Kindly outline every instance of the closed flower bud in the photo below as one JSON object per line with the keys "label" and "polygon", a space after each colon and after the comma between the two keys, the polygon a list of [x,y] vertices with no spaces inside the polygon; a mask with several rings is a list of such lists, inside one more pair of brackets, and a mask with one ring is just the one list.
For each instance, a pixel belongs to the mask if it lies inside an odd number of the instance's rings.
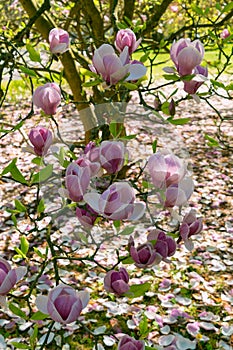
{"label": "closed flower bud", "polygon": [[38,126],[30,130],[29,137],[29,138],[31,142],[34,147],[34,151],[36,155],[41,156],[46,155],[48,150],[52,143],[53,139],[52,132],[46,128],[44,127]]}
{"label": "closed flower bud", "polygon": [[119,52],[122,52],[127,45],[129,54],[130,55],[136,50],[139,45],[142,39],[136,40],[136,37],[133,31],[132,30],[127,28],[128,29],[122,29],[118,31],[116,36],[115,45]]}
{"label": "closed flower bud", "polygon": [[170,115],[173,116],[175,115],[175,100],[174,102],[173,98],[169,104],[169,107],[168,107]]}
{"label": "closed flower bud", "polygon": [[125,268],[121,268],[120,267],[119,272],[114,270],[108,271],[104,279],[104,287],[106,291],[114,293],[117,295],[121,295],[125,293],[129,290],[129,286],[128,284],[129,280],[129,276]]}
{"label": "closed flower bud", "polygon": [[101,166],[106,170],[108,174],[114,174],[121,170],[124,164],[125,156],[125,148],[123,142],[119,141],[103,141],[101,144],[99,154],[99,158]]}
{"label": "closed flower bud", "polygon": [[226,27],[220,34],[220,38],[223,39],[225,39],[230,36],[230,33],[228,29]]}
{"label": "closed flower bud", "polygon": [[61,54],[65,52],[69,49],[69,45],[70,41],[68,32],[62,29],[57,28],[53,28],[50,32],[49,35],[50,51],[55,54]]}
{"label": "closed flower bud", "polygon": [[38,296],[36,300],[36,305],[39,310],[45,314],[49,314],[52,319],[57,322],[64,324],[68,324],[73,322],[77,320],[80,315],[81,311],[85,308],[89,301],[89,293],[85,291],[77,292],[72,287],[62,284],[60,284],[54,288],[49,292],[48,296]]}
{"label": "closed flower bud", "polygon": [[65,182],[68,193],[69,198],[74,201],[77,202],[82,200],[90,182],[90,177],[91,173],[89,167],[82,167],[78,165],[75,163],[71,163],[67,168]]}
{"label": "closed flower bud", "polygon": [[136,340],[133,338],[127,335],[126,335],[122,337],[118,345],[118,346],[117,350],[143,350],[145,349],[145,345],[144,341],[140,340]]}
{"label": "closed flower bud", "polygon": [[57,108],[61,101],[61,92],[59,86],[55,83],[48,83],[46,84],[38,87],[35,91],[32,99],[34,104],[38,107],[42,109],[46,114],[51,115],[55,114],[57,109]]}

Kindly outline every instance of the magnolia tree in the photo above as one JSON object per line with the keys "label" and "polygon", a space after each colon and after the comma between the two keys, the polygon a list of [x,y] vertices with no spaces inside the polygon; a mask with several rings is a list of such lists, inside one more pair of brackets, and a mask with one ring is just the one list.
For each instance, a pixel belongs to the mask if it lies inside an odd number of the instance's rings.
{"label": "magnolia tree", "polygon": [[[41,111],[40,122],[29,131],[26,146],[22,151],[32,157],[33,168],[26,174],[17,167],[17,159],[13,159],[1,172],[1,181],[13,181],[29,188],[36,189],[33,205],[15,199],[15,208],[11,211],[13,224],[20,233],[20,243],[11,262],[6,258],[0,257],[0,306],[12,321],[6,343],[16,348],[31,349],[75,349],[79,346],[76,340],[76,334],[83,334],[88,340],[89,347],[95,349],[114,347],[120,350],[140,350],[154,348],[153,343],[148,337],[148,323],[145,316],[139,320],[139,332],[127,332],[118,327],[107,328],[106,319],[98,329],[92,325],[93,313],[99,309],[95,299],[109,296],[112,309],[137,298],[149,296],[152,291],[152,283],[147,281],[135,281],[135,271],[156,271],[159,264],[170,264],[179,248],[191,251],[194,247],[193,238],[202,232],[203,225],[198,213],[189,207],[189,201],[195,189],[187,153],[175,130],[175,126],[189,122],[188,118],[176,118],[176,108],[182,100],[204,101],[215,110],[209,98],[218,93],[217,87],[224,88],[224,98],[231,99],[232,84],[221,85],[218,80],[227,67],[232,54],[226,53],[224,46],[231,38],[229,30],[221,27],[233,7],[217,5],[215,10],[220,12],[219,17],[212,23],[221,53],[225,58],[221,68],[217,68],[217,77],[209,82],[207,64],[203,62],[205,51],[203,41],[185,36],[170,43],[161,38],[158,49],[169,45],[170,63],[164,69],[166,82],[156,85],[153,81],[153,67],[157,54],[152,58],[153,53],[138,32],[148,40],[147,22],[141,18],[136,33],[125,24],[117,25],[115,7],[111,8],[111,17],[101,23],[101,10],[91,1],[73,3],[65,26],[53,27],[43,13],[51,7],[47,0],[38,10],[31,1],[21,1],[31,20],[20,33],[22,39],[34,24],[49,44],[44,58],[34,42],[26,45],[29,59],[25,60],[23,54],[17,49],[19,64],[17,68],[30,81],[32,93],[32,107],[28,115],[9,131],[3,131],[3,138],[10,132],[22,128],[25,121]],[[59,120],[60,106],[63,102],[76,104],[84,126],[85,136],[83,142],[71,141],[67,136]],[[170,350],[195,348],[197,340],[191,342],[177,332],[171,339],[163,342],[156,348]],[[86,29],[77,21],[77,37],[84,42],[77,43],[73,28],[69,31],[69,21],[76,21],[81,12],[86,19]],[[135,125],[143,126],[150,137],[146,142],[137,135],[138,130]],[[157,15],[159,20],[166,12],[171,1],[163,1]],[[17,216],[24,215],[29,218],[29,224],[23,231]],[[161,88],[165,86],[171,86],[181,81],[180,90],[175,87],[166,95]],[[132,25],[133,17],[125,2],[124,9],[128,24]],[[208,20],[208,11],[194,6],[194,12],[205,15]],[[92,289],[89,279],[98,277],[98,284]],[[209,142],[224,144],[219,133],[219,141],[209,138]],[[170,6],[170,11],[177,13],[179,5]],[[105,41],[104,24],[111,39]],[[1,98],[4,103],[11,80]],[[70,234],[63,233],[68,225],[72,228]],[[99,5],[107,17],[106,5]],[[58,60],[62,62],[64,71],[60,72]],[[161,323],[160,315],[155,314],[156,322]],[[44,125],[47,118],[51,127]],[[150,20],[148,19],[148,29],[152,25]],[[69,85],[64,83],[63,74]],[[78,73],[76,63],[80,65]]]}

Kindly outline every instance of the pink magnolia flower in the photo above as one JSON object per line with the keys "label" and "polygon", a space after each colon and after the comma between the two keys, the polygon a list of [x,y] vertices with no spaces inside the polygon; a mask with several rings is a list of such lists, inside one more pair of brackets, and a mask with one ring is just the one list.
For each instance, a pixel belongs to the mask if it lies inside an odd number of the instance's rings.
{"label": "pink magnolia flower", "polygon": [[68,193],[69,198],[74,201],[77,202],[81,201],[87,189],[90,182],[90,180],[91,172],[89,167],[82,167],[76,164],[76,163],[72,163],[67,167],[66,172],[65,183]]}
{"label": "pink magnolia flower", "polygon": [[121,51],[119,58],[116,54],[112,46],[106,44],[102,44],[99,48],[95,50],[92,62],[94,64],[89,66],[92,71],[96,73],[101,75],[108,85],[112,85],[116,84],[121,80],[129,81],[130,80],[137,80],[143,76],[146,72],[146,67],[141,64],[132,64],[128,63],[128,47],[126,46],[122,52]]}
{"label": "pink magnolia flower", "polygon": [[86,158],[90,160],[92,162],[99,162],[99,155],[100,147],[97,147],[95,143],[91,141],[86,145],[86,146],[84,150],[84,154]]}
{"label": "pink magnolia flower", "polygon": [[1,296],[5,296],[13,287],[26,273],[27,270],[26,267],[18,267],[14,269],[12,269],[10,264],[9,264],[7,260],[0,258],[0,294]]}
{"label": "pink magnolia flower", "polygon": [[159,199],[161,204],[166,208],[172,208],[175,206],[181,207],[181,206],[185,205],[191,196],[194,190],[194,185],[193,181],[191,177],[187,177],[183,179],[177,184],[173,184],[168,187],[167,188],[164,194],[165,195],[158,194]]}
{"label": "pink magnolia flower", "polygon": [[192,43],[190,39],[181,39],[176,42],[173,43],[170,50],[170,54],[171,58],[175,65],[179,74],[182,76],[187,75],[189,75],[193,73],[194,68],[200,64],[203,58],[204,54],[204,47],[202,43],[198,40],[193,41]]}
{"label": "pink magnolia flower", "polygon": [[108,219],[113,220],[136,220],[140,218],[144,214],[145,210],[145,203],[141,202],[134,203],[135,199],[135,195],[133,190],[128,183],[124,182],[116,182],[111,185],[101,194],[94,192],[87,193],[84,195],[84,199],[89,206],[97,213]]}
{"label": "pink magnolia flower", "polygon": [[89,301],[89,294],[87,291],[83,291],[77,292],[71,287],[63,284],[59,284],[49,292],[48,296],[39,295],[36,299],[36,305],[39,310],[45,314],[49,314],[52,319],[57,322],[64,324],[68,324],[77,320],[82,310],[85,308]]}
{"label": "pink magnolia flower", "polygon": [[99,159],[102,167],[106,170],[108,174],[114,174],[118,172],[123,167],[125,158],[125,148],[123,142],[119,141],[103,141],[101,144],[99,152]]}
{"label": "pink magnolia flower", "polygon": [[104,287],[106,291],[114,293],[118,295],[121,295],[125,293],[129,290],[129,286],[128,284],[129,280],[129,276],[125,268],[121,268],[120,267],[119,272],[114,270],[108,271],[104,279]]}
{"label": "pink magnolia flower", "polygon": [[172,237],[166,235],[163,231],[157,229],[153,229],[149,231],[149,233],[147,239],[149,242],[153,242],[153,246],[155,251],[156,251],[157,255],[156,263],[158,263],[162,260],[169,262],[170,261],[166,258],[170,257],[175,254],[176,250],[176,243]]}
{"label": "pink magnolia flower", "polygon": [[35,105],[40,108],[47,114],[52,115],[56,113],[57,108],[61,101],[61,92],[59,86],[55,83],[48,83],[46,84],[38,87],[34,92],[32,100]]}
{"label": "pink magnolia flower", "polygon": [[9,292],[20,279],[25,275],[27,270],[26,267],[18,267],[14,269],[12,269],[10,263],[9,265],[8,261],[3,258],[0,257],[0,305],[6,306],[6,296]]}
{"label": "pink magnolia flower", "polygon": [[91,177],[95,176],[98,172],[100,168],[100,163],[98,162],[92,162],[87,158],[85,154],[83,155],[82,155],[74,162],[81,167],[89,167],[90,171],[90,175]]}
{"label": "pink magnolia flower", "polygon": [[136,340],[133,338],[127,335],[124,335],[121,339],[118,345],[118,346],[117,350],[143,350],[145,349],[145,345],[144,341],[140,340]]}
{"label": "pink magnolia flower", "polygon": [[98,215],[90,206],[86,205],[86,210],[85,208],[81,208],[77,207],[76,210],[76,215],[79,221],[82,225],[84,227],[88,229],[92,228]]}
{"label": "pink magnolia flower", "polygon": [[136,249],[134,241],[132,237],[132,235],[129,240],[129,244],[128,245],[130,254],[135,263],[136,267],[143,268],[148,267],[160,262],[161,260],[161,255],[155,250],[153,245],[151,242],[147,242],[138,246]]}
{"label": "pink magnolia flower", "polygon": [[[196,74],[196,75],[192,80],[188,81],[184,81],[184,91],[190,94],[195,94],[199,87],[203,84],[206,79],[208,75],[208,71],[207,67],[199,66],[198,66],[194,68],[194,74]],[[196,78],[198,77],[199,79]]]}
{"label": "pink magnolia flower", "polygon": [[198,234],[202,231],[203,227],[202,218],[196,219],[196,215],[194,210],[192,210],[187,214],[185,215],[179,229],[180,235],[181,236],[180,240],[182,239],[184,242],[186,248],[191,251],[193,248],[193,243],[190,239],[191,236],[194,235]]}
{"label": "pink magnolia flower", "polygon": [[186,167],[184,161],[178,157],[171,153],[166,153],[158,152],[149,157],[147,166],[153,183],[156,188],[160,189],[165,188],[173,184],[178,184],[180,180],[182,180],[186,173]]}
{"label": "pink magnolia flower", "polygon": [[225,39],[230,36],[230,33],[228,29],[226,28],[224,29],[223,30],[220,34],[220,38],[223,39]]}
{"label": "pink magnolia flower", "polygon": [[31,130],[29,134],[29,138],[31,142],[34,147],[34,150],[35,154],[39,156],[46,155],[47,152],[53,141],[53,139],[52,132],[46,128],[44,127],[38,126],[36,127],[31,129]]}
{"label": "pink magnolia flower", "polygon": [[141,38],[138,40],[136,40],[136,37],[134,33],[131,29],[127,28],[128,29],[122,29],[118,31],[116,36],[115,45],[118,51],[121,52],[122,52],[127,45],[128,49],[129,55],[133,55],[132,54],[137,48],[141,42]]}
{"label": "pink magnolia flower", "polygon": [[58,28],[54,28],[50,31],[49,35],[50,51],[55,54],[61,54],[65,52],[69,49],[69,45],[70,41],[68,32],[62,29]]}

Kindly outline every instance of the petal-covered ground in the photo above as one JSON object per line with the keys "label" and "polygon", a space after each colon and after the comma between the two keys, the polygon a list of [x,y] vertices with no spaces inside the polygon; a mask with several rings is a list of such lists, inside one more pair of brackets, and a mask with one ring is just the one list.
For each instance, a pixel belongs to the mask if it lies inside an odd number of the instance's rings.
{"label": "petal-covered ground", "polygon": [[[81,317],[82,325],[75,323],[65,327],[65,334],[61,335],[64,328],[57,323],[46,339],[50,324],[48,320],[34,321],[13,315],[14,309],[0,311],[0,324],[2,331],[0,342],[0,349],[11,349],[10,342],[19,342],[30,337],[35,323],[39,325],[38,339],[41,345],[46,340],[46,349],[93,349],[95,339],[83,327],[85,326],[95,334],[99,334],[98,349],[111,349],[122,333],[146,340],[148,345],[156,349],[179,350],[190,349],[209,350],[220,349],[233,350],[233,218],[232,213],[233,175],[232,140],[233,136],[231,108],[226,100],[216,97],[212,102],[222,114],[225,120],[221,127],[221,138],[225,143],[211,148],[207,135],[217,140],[216,134],[219,130],[217,116],[203,101],[199,104],[191,100],[182,102],[177,111],[176,118],[191,118],[190,122],[182,126],[168,126],[168,132],[159,131],[159,142],[175,149],[178,142],[185,154],[191,160],[195,190],[190,203],[204,219],[204,229],[202,233],[194,237],[195,249],[189,253],[181,243],[170,264],[164,263],[148,269],[137,269],[133,264],[125,265],[130,273],[130,284],[150,283],[149,291],[137,298],[118,298],[104,291],[103,284],[105,272],[100,266],[113,266],[117,260],[114,248],[127,245],[128,235],[120,238],[112,237],[106,244],[102,244],[93,262],[85,261],[84,257],[94,252],[94,247],[90,244],[86,245],[85,237],[79,236],[79,229],[75,229],[79,239],[74,239],[73,231],[77,224],[77,218],[70,219],[67,223],[63,218],[51,237],[56,244],[55,248],[60,254],[59,245],[66,246],[66,251],[78,249],[72,267],[68,259],[59,260],[58,267],[63,281],[79,289],[87,288],[91,294],[91,300]],[[10,260],[15,254],[14,248],[19,246],[21,235],[26,235],[31,247],[35,246],[44,254],[46,242],[44,228],[47,224],[46,219],[41,219],[38,224],[39,232],[33,230],[33,216],[21,214],[16,217],[18,221],[18,231],[14,226],[9,209],[14,209],[14,200],[18,199],[25,205],[30,205],[32,212],[36,191],[5,178],[0,183],[1,206],[0,213],[0,246],[1,256]],[[35,157],[21,150],[26,147],[27,133],[35,124],[49,126],[51,122],[39,116],[26,120],[22,128],[1,139],[0,159],[2,169],[14,158],[18,158],[17,165],[24,175],[28,177],[28,171],[36,165],[30,162]],[[155,138],[153,132],[149,133],[148,129],[155,130],[154,121],[144,118],[143,122],[129,121],[127,133],[138,135],[130,145],[136,158],[147,155]],[[65,139],[78,142],[82,136],[82,129],[77,113],[72,107],[68,105],[55,117],[60,126]],[[27,280],[13,290],[14,302],[28,316],[29,310],[23,299],[27,293],[30,285],[35,279],[42,263],[42,258],[31,252]],[[15,125],[28,114],[30,107],[22,101],[20,105],[7,104],[2,114],[2,128],[7,129]],[[37,293],[46,292],[54,283],[54,265],[49,263],[37,281]],[[143,240],[143,223],[135,228],[136,236]],[[43,195],[52,209],[52,201],[49,196]],[[178,133],[177,140],[170,137],[175,129]],[[35,291],[31,295],[31,302],[34,306]],[[80,237],[84,244],[80,248]],[[108,226],[104,230],[108,234]],[[97,236],[102,234],[97,231]]]}

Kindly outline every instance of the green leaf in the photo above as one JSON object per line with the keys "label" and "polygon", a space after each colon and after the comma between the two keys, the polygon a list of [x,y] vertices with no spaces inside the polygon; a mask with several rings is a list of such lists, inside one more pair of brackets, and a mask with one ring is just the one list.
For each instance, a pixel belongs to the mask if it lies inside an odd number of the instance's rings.
{"label": "green leaf", "polygon": [[26,320],[27,319],[27,315],[24,313],[26,312],[24,312],[14,304],[12,303],[10,303],[9,306],[9,308],[13,314],[14,313],[17,317],[18,316]]}
{"label": "green leaf", "polygon": [[186,124],[190,122],[191,118],[182,118],[178,119],[168,118],[167,121],[169,121],[171,124],[176,125],[182,125]]}
{"label": "green leaf", "polygon": [[24,73],[28,75],[33,77],[37,77],[37,76],[36,72],[30,69],[23,66],[19,66],[19,69]]}
{"label": "green leaf", "polygon": [[148,326],[148,322],[146,317],[145,315],[141,321],[140,320],[139,327],[140,337],[145,338],[148,334],[150,330]]}
{"label": "green leaf", "polygon": [[158,348],[153,347],[145,346],[145,350],[156,350]]}
{"label": "green leaf", "polygon": [[27,210],[27,209],[19,200],[15,199],[15,205],[16,209],[20,212],[26,212]]}
{"label": "green leaf", "polygon": [[21,259],[26,259],[27,258],[25,254],[21,251],[22,250],[17,247],[15,247],[14,250],[18,253],[18,257]]}
{"label": "green leaf", "polygon": [[222,8],[220,4],[221,3],[216,3],[215,5],[216,9],[220,11],[221,12],[222,12]]}
{"label": "green leaf", "polygon": [[31,346],[21,343],[16,342],[12,342],[9,344],[13,345],[16,349],[31,349]]}
{"label": "green leaf", "polygon": [[230,12],[233,8],[233,2],[231,2],[225,6],[222,11],[223,12]]}
{"label": "green leaf", "polygon": [[50,164],[48,165],[37,173],[32,176],[31,183],[33,184],[46,181],[52,174],[53,170],[53,166],[54,165]]}
{"label": "green leaf", "polygon": [[39,325],[35,324],[33,332],[30,337],[30,344],[32,349],[36,348],[35,347],[36,342],[38,334],[38,326]]}
{"label": "green leaf", "polygon": [[167,101],[165,102],[161,105],[161,108],[162,112],[166,114],[166,115],[170,115],[169,108],[170,103]]}
{"label": "green leaf", "polygon": [[132,233],[133,233],[133,232],[135,228],[135,226],[129,226],[131,225],[127,226],[123,229],[123,230],[118,233],[121,235],[128,235]]}
{"label": "green leaf", "polygon": [[11,217],[11,218],[15,227],[17,228],[17,220],[15,215],[13,213]]}
{"label": "green leaf", "polygon": [[118,230],[120,228],[121,222],[120,220],[115,220],[113,223],[114,227]]}
{"label": "green leaf", "polygon": [[37,207],[37,213],[41,213],[44,212],[45,208],[44,199],[42,198],[39,203]]}
{"label": "green leaf", "polygon": [[133,264],[134,262],[134,261],[131,256],[126,257],[128,258],[123,258],[125,259],[120,262],[123,264]]}
{"label": "green leaf", "polygon": [[145,63],[148,58],[150,54],[150,51],[148,51],[148,52],[144,54],[144,55],[140,57],[139,61],[143,63]]}
{"label": "green leaf", "polygon": [[157,145],[157,140],[154,140],[152,144],[152,147],[153,153],[156,153]]}
{"label": "green leaf", "polygon": [[89,77],[93,77],[97,79],[100,79],[100,76],[96,73],[91,71],[84,68],[80,68],[80,70],[81,74]]}
{"label": "green leaf", "polygon": [[40,53],[36,51],[34,47],[29,44],[26,44],[26,48],[29,53],[29,56],[32,61],[37,62],[41,62]]}
{"label": "green leaf", "polygon": [[137,90],[138,89],[138,85],[136,84],[131,83],[127,82],[124,82],[121,84],[129,90],[134,91],[132,90]]}
{"label": "green leaf", "polygon": [[150,289],[151,284],[148,282],[147,282],[143,284],[131,285],[129,291],[126,293],[124,295],[130,298],[136,298],[142,296]]}
{"label": "green leaf", "polygon": [[195,76],[195,74],[190,74],[192,75],[186,75],[181,77],[181,80],[184,81],[191,81]]}
{"label": "green leaf", "polygon": [[194,4],[191,5],[192,10],[198,14],[198,15],[202,16],[203,14],[203,10],[201,8]]}
{"label": "green leaf", "polygon": [[163,77],[167,80],[177,81],[181,79],[176,75],[174,74],[164,74]]}
{"label": "green leaf", "polygon": [[83,83],[82,86],[85,87],[92,87],[97,85],[101,83],[103,81],[99,79],[95,80],[92,80],[88,82]]}
{"label": "green leaf", "polygon": [[208,141],[207,145],[208,143],[208,146],[213,147],[219,147],[219,142],[217,140],[210,136],[206,134],[205,133],[204,138]]}
{"label": "green leaf", "polygon": [[25,178],[17,167],[16,165],[17,159],[18,158],[14,158],[10,164],[2,171],[1,175],[4,175],[10,172],[13,179],[23,184],[28,184],[27,180]]}
{"label": "green leaf", "polygon": [[233,82],[231,83],[230,84],[226,86],[226,90],[228,91],[232,91],[233,89]]}
{"label": "green leaf", "polygon": [[219,87],[225,89],[225,84],[222,83],[218,81],[212,79],[210,80],[214,87]]}
{"label": "green leaf", "polygon": [[45,258],[45,255],[42,253],[41,253],[39,249],[35,247],[33,247],[33,249],[36,254],[43,259]]}
{"label": "green leaf", "polygon": [[42,320],[48,317],[48,314],[45,314],[40,311],[36,311],[38,312],[35,312],[31,318],[31,320]]}
{"label": "green leaf", "polygon": [[43,164],[42,158],[40,157],[36,157],[34,158],[33,158],[31,162],[34,164],[39,165],[39,166]]}
{"label": "green leaf", "polygon": [[116,137],[118,133],[117,127],[117,123],[116,121],[112,121],[109,126],[109,129],[113,137]]}
{"label": "green leaf", "polygon": [[88,239],[86,235],[84,233],[80,232],[77,234],[77,235],[80,240],[86,244],[88,244]]}
{"label": "green leaf", "polygon": [[22,236],[20,240],[21,244],[20,247],[22,252],[26,255],[29,249],[29,243],[26,237],[24,236]]}
{"label": "green leaf", "polygon": [[129,135],[122,137],[120,137],[119,140],[130,140],[136,138],[137,135],[135,134],[131,134],[133,135]]}

